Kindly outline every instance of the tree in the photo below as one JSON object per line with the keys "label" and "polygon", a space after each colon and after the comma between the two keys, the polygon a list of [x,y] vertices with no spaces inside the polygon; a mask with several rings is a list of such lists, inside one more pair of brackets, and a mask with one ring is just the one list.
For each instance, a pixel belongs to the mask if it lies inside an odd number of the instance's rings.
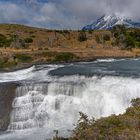
{"label": "tree", "polygon": [[126,29],[124,25],[118,25],[114,27],[113,27],[111,31],[113,36],[115,39],[115,40],[116,44],[115,42],[116,45],[125,46],[126,40]]}

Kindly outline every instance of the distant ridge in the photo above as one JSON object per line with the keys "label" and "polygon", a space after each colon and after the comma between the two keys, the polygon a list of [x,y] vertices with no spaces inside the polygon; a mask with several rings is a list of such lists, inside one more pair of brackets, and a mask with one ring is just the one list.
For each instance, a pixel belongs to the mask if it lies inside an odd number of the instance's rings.
{"label": "distant ridge", "polygon": [[128,18],[120,16],[116,14],[111,14],[113,15],[105,15],[100,18],[96,21],[91,24],[84,27],[83,26],[83,30],[106,30],[110,29],[115,26],[118,25],[124,25],[128,28],[140,28],[140,22],[136,22]]}

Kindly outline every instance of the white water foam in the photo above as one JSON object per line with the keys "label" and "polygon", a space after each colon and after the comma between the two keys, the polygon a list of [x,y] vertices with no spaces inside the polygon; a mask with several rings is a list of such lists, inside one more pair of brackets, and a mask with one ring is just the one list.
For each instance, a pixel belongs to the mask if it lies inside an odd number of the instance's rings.
{"label": "white water foam", "polygon": [[111,58],[109,59],[98,59],[94,62],[114,62],[118,60],[116,59]]}
{"label": "white water foam", "polygon": [[38,81],[49,80],[50,77],[48,75],[49,71],[56,69],[60,67],[63,67],[63,65],[39,65],[39,69],[40,67],[39,71],[37,70],[35,66],[33,66],[29,68],[25,69],[12,72],[2,73],[0,73],[0,83],[7,82],[8,82],[19,81],[17,82],[24,80],[36,80]]}
{"label": "white water foam", "polygon": [[35,68],[35,66],[33,66],[27,69],[20,70],[12,72],[2,73],[0,73],[0,83],[14,81],[18,81],[23,80],[32,76],[32,72]]}
{"label": "white water foam", "polygon": [[[95,61],[94,62],[97,63],[101,63],[99,62],[103,63],[102,62],[106,63],[115,62],[121,61],[130,60],[136,61],[140,60],[140,58],[134,58],[128,59],[130,58],[126,59],[122,59],[124,58],[119,59],[109,58],[105,59],[98,59]],[[92,63],[93,63],[93,62],[92,62]]]}
{"label": "white water foam", "polygon": [[79,112],[86,113],[89,117],[93,117],[97,118],[109,116],[112,114],[119,114],[124,113],[126,109],[131,105],[131,100],[135,98],[140,97],[140,79],[136,79],[119,77],[110,77],[108,76],[100,78],[95,76],[90,78],[83,76],[66,76],[61,78],[55,78],[51,83],[37,84],[23,85],[17,88],[15,101],[14,99],[13,104],[13,110],[11,114],[11,119],[9,127],[9,131],[14,131],[14,133],[0,137],[6,140],[39,140],[39,139],[43,140],[47,138],[51,138],[54,134],[54,130],[59,130],[59,135],[65,136],[69,135],[69,130],[73,130],[79,116]]}

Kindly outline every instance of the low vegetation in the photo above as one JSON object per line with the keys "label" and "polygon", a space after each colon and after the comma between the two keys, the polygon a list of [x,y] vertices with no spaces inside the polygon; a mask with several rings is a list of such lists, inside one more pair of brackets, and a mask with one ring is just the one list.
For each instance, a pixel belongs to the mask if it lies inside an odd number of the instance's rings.
{"label": "low vegetation", "polygon": [[0,47],[9,47],[11,43],[11,40],[10,39],[6,39],[8,38],[2,34],[0,34]]}
{"label": "low vegetation", "polygon": [[84,31],[80,31],[79,35],[78,36],[78,40],[81,42],[88,40],[87,39],[86,33]]}
{"label": "low vegetation", "polygon": [[33,43],[33,39],[30,37],[31,38],[26,38],[24,39],[26,43]]}
{"label": "low vegetation", "polygon": [[44,52],[40,55],[44,55],[42,56],[51,58],[51,61],[54,62],[71,62],[75,60],[78,60],[79,56],[78,58],[75,54],[68,52],[61,52],[63,53],[59,52]]}
{"label": "low vegetation", "polygon": [[70,62],[74,60],[77,60],[78,58],[78,57],[71,53],[57,53],[55,56],[54,61],[61,62]]}
{"label": "low vegetation", "polygon": [[82,113],[80,113],[80,118],[77,125],[71,138],[62,138],[57,136],[53,139],[56,140],[139,140],[140,138],[140,99],[136,99],[132,100],[132,107],[128,108],[124,114],[119,116],[113,115],[109,117],[105,118],[102,118],[96,121],[93,119],[88,119],[88,116]]}
{"label": "low vegetation", "polygon": [[119,26],[115,26],[112,30],[113,37],[115,38],[116,44],[117,45],[121,46],[123,49],[128,49],[130,50],[134,48],[140,48],[140,30],[138,29],[131,29],[129,30],[127,29],[123,26],[117,25]]}
{"label": "low vegetation", "polygon": [[24,54],[17,54],[14,56],[14,60],[15,59],[19,62],[26,63],[32,61],[32,57],[28,55]]}
{"label": "low vegetation", "polygon": [[5,35],[1,34],[0,35],[0,47],[6,48],[9,47],[19,49],[27,48],[27,47],[29,43],[33,43],[33,39],[30,37],[23,39],[25,38],[20,38],[20,36],[16,34],[12,34],[12,36],[10,33],[10,37],[6,37]]}

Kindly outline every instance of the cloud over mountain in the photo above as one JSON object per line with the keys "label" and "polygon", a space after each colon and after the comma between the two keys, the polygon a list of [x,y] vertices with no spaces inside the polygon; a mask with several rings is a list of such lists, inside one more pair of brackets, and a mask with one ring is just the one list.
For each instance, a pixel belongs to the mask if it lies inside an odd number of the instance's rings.
{"label": "cloud over mountain", "polygon": [[140,18],[139,12],[140,12],[139,8],[140,2],[139,0],[87,0],[0,0],[0,22],[3,23],[3,22],[10,23],[19,23],[24,24],[41,27],[54,28],[72,28],[76,29],[80,28],[96,19],[104,14],[117,13],[139,20]]}

